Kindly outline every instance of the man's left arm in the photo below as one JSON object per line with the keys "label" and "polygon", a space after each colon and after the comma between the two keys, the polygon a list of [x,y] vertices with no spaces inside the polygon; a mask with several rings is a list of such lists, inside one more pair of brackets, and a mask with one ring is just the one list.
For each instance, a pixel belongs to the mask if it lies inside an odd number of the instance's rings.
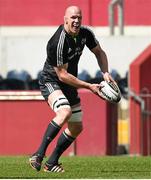
{"label": "man's left arm", "polygon": [[97,46],[90,50],[95,54],[95,55],[99,66],[103,74],[104,81],[105,79],[107,82],[112,81],[114,81],[110,74],[109,75],[108,66],[108,60],[106,54],[102,48],[101,48],[99,44]]}

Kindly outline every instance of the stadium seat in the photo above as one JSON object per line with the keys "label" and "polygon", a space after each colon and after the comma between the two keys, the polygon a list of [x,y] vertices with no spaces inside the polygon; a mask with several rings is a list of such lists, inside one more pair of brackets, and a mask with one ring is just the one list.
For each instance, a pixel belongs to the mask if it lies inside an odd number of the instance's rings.
{"label": "stadium seat", "polygon": [[117,82],[119,82],[121,78],[121,77],[117,70],[113,69],[112,69],[110,73],[113,79]]}
{"label": "stadium seat", "polygon": [[32,79],[31,76],[27,71],[23,70],[19,73],[19,79],[26,82],[31,80]]}
{"label": "stadium seat", "polygon": [[82,72],[78,74],[78,78],[81,80],[85,81],[89,81],[91,78],[91,77],[87,71],[85,70],[82,71]]}
{"label": "stadium seat", "polygon": [[39,90],[40,89],[39,86],[38,82],[40,77],[41,69],[37,74],[37,78],[35,79],[30,80],[29,83],[29,89],[32,90]]}
{"label": "stadium seat", "polygon": [[24,70],[20,71],[14,70],[12,70],[8,72],[7,75],[7,79],[14,79],[21,80],[25,82],[31,80],[32,79],[30,75],[27,71]]}
{"label": "stadium seat", "polygon": [[30,81],[29,80],[28,86],[29,84],[29,89],[32,90],[39,90],[39,88],[38,79],[34,79]]}
{"label": "stadium seat", "polygon": [[26,90],[27,88],[25,82],[21,80],[13,79],[3,79],[0,83],[0,90]]}
{"label": "stadium seat", "polygon": [[1,74],[0,77],[0,90],[3,90],[3,78]]}
{"label": "stadium seat", "polygon": [[96,72],[95,77],[90,79],[88,82],[91,83],[98,83],[98,84],[103,80],[103,76],[100,70],[99,70],[97,71]]}
{"label": "stadium seat", "polygon": [[3,79],[2,75],[0,75],[0,81],[4,80]]}
{"label": "stadium seat", "polygon": [[4,87],[2,88],[13,90],[28,90],[29,88],[28,84],[31,79],[32,79],[30,75],[27,71],[24,70],[20,71],[14,70],[12,70],[8,72],[7,75],[6,79],[3,81],[3,85]]}
{"label": "stadium seat", "polygon": [[125,77],[120,79],[118,83],[120,90],[123,96],[123,97],[127,99],[128,97],[128,72],[126,72]]}
{"label": "stadium seat", "polygon": [[37,78],[39,81],[40,75],[42,71],[40,70],[37,75]]}
{"label": "stadium seat", "polygon": [[100,70],[97,70],[95,76],[95,78],[103,78],[103,76]]}

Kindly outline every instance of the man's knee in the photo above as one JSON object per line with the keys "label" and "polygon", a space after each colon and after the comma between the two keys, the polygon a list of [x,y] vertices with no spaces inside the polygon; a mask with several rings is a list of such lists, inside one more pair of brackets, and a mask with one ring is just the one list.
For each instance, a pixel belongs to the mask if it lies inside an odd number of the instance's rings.
{"label": "man's knee", "polygon": [[65,123],[71,118],[72,112],[70,108],[65,108],[67,109],[61,109],[56,112],[56,118],[58,118],[59,119],[61,124],[63,125]]}
{"label": "man's knee", "polygon": [[70,108],[66,108],[68,109],[61,109],[56,112],[56,116],[53,120],[61,127],[67,122],[68,122],[68,121],[70,118],[72,114],[72,112]]}

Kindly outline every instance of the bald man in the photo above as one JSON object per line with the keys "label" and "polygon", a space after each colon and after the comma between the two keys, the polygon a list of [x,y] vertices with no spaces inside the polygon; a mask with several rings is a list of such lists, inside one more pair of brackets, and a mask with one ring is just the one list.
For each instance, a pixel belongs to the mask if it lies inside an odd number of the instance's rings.
{"label": "bald man", "polygon": [[59,162],[59,159],[63,152],[68,148],[81,132],[83,128],[82,121],[82,112],[79,98],[77,88],[83,88],[88,89],[96,95],[100,86],[99,84],[92,84],[81,80],[77,78],[78,70],[78,63],[83,51],[85,45],[89,48],[91,52],[95,54],[99,67],[103,74],[104,80],[109,81],[114,81],[108,72],[108,63],[107,58],[105,52],[101,48],[92,31],[88,28],[81,26],[82,17],[82,13],[79,7],[75,6],[71,6],[66,9],[64,17],[64,24],[59,26],[57,30],[48,42],[47,47],[47,57],[42,71],[40,76],[39,83],[41,92],[48,104],[55,113],[57,115],[50,122],[46,130],[42,141],[39,147],[35,153],[29,159],[31,167],[36,170],[39,171],[41,168],[43,158],[45,155],[47,148],[50,143],[56,136],[64,124],[67,123],[67,127],[62,133],[58,139],[56,146],[54,150],[44,165],[44,172],[64,172],[63,168]]}

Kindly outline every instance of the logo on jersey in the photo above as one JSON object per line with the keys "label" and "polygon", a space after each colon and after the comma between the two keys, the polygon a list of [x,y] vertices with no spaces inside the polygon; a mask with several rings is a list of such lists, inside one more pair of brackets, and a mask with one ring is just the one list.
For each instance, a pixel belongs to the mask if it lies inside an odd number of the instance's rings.
{"label": "logo on jersey", "polygon": [[[80,47],[76,47],[75,50],[75,52],[69,56],[68,57],[69,61],[70,60],[76,56],[81,56],[82,52],[82,49]],[[69,49],[68,52],[69,54]],[[70,49],[71,49],[71,48],[70,47]]]}
{"label": "logo on jersey", "polygon": [[86,38],[82,38],[81,43],[83,46],[86,42]]}
{"label": "logo on jersey", "polygon": [[68,50],[68,55],[72,50],[70,47]]}

